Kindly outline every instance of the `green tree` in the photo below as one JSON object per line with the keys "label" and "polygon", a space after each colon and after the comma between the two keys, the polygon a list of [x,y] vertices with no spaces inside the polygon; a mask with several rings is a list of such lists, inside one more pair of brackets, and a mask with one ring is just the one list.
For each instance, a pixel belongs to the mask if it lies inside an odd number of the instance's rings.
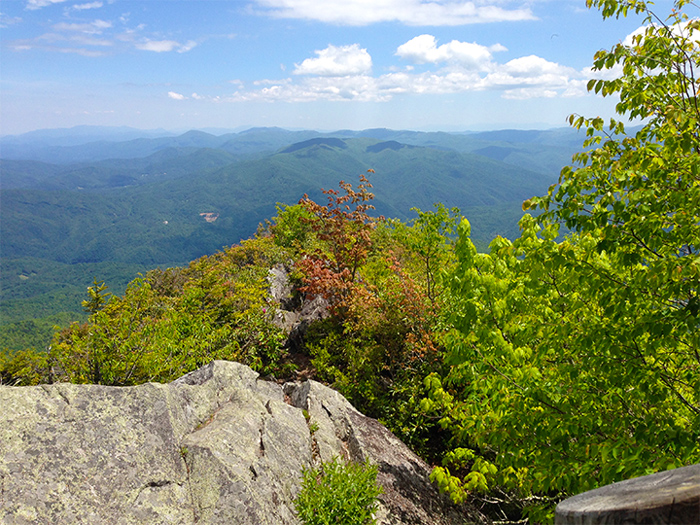
{"label": "green tree", "polygon": [[423,211],[417,208],[411,208],[419,216],[413,222],[412,227],[407,229],[406,243],[408,247],[418,258],[422,267],[422,272],[425,278],[426,292],[430,301],[434,304],[440,294],[438,288],[440,279],[439,274],[451,265],[453,257],[452,237],[461,216],[458,208],[449,209],[439,202],[433,211]]}
{"label": "green tree", "polygon": [[153,271],[132,281],[122,297],[112,296],[108,302],[103,300],[104,286],[98,283],[88,289],[89,297],[84,304],[92,313],[86,324],[75,323],[55,334],[48,360],[56,379],[80,383],[98,383],[114,385],[138,384],[148,381],[170,381],[215,359],[239,360],[265,374],[277,371],[283,354],[284,333],[272,323],[273,310],[267,300],[268,268],[289,258],[288,253],[273,242],[271,236],[251,239],[213,255],[193,261],[188,267]]}
{"label": "green tree", "polygon": [[103,308],[108,301],[111,294],[105,290],[109,288],[103,281],[99,281],[95,278],[93,282],[93,286],[87,288],[88,298],[81,303],[84,310],[91,315],[96,313]]}
{"label": "green tree", "polygon": [[[646,28],[628,45],[621,43],[595,55],[594,70],[620,68],[621,76],[611,80],[591,80],[589,90],[619,97],[617,111],[623,117],[645,119],[635,136],[627,135],[622,122],[571,116],[573,126],[588,128],[586,146],[598,146],[573,157],[580,167],[563,169],[559,183],[545,196],[526,201],[524,208],[543,210],[537,221],[527,214],[521,221],[522,235],[512,243],[502,238],[492,242],[489,254],[478,254],[469,238],[469,224],[463,221],[456,247],[458,265],[453,275],[448,319],[453,328],[444,338],[450,372],[445,377],[431,376],[427,381],[433,393],[423,408],[443,407],[442,425],[453,432],[453,448],[432,477],[458,501],[475,491],[501,489],[504,499],[528,509],[534,519],[549,521],[556,500],[603,484],[700,461],[700,338],[697,295],[700,283],[700,133],[695,68],[700,61],[698,22],[683,11],[693,4],[680,0],[666,21],[659,18],[641,1],[588,0],[588,5],[600,8],[604,17],[623,16],[630,10],[646,14]],[[561,224],[571,230],[565,241],[557,241]]]}

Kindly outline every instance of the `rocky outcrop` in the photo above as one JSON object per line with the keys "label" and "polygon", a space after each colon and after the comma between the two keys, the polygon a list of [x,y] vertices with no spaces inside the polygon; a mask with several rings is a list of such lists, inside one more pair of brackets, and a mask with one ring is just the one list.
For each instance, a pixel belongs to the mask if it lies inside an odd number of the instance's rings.
{"label": "rocky outcrop", "polygon": [[216,361],[169,384],[148,384],[132,387],[60,384],[31,387],[0,387],[0,524],[84,524],[297,524],[292,501],[300,489],[302,468],[338,456],[354,460],[368,459],[379,466],[378,479],[384,489],[378,514],[380,524],[457,524],[467,519],[466,511],[452,506],[428,481],[429,468],[382,425],[356,411],[340,394],[314,381],[281,385],[260,380],[252,369],[236,363]]}
{"label": "rocky outcrop", "polygon": [[297,350],[303,346],[302,342],[307,329],[314,322],[327,318],[329,314],[329,302],[320,295],[306,300],[302,294],[295,294],[295,289],[286,267],[280,263],[269,270],[268,277],[270,299],[276,307],[273,323],[287,334],[286,347],[293,352]]}

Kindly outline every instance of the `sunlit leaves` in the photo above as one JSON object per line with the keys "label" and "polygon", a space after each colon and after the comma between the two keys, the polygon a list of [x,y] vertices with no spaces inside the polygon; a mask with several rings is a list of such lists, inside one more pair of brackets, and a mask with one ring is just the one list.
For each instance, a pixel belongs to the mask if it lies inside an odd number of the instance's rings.
{"label": "sunlit leaves", "polygon": [[123,297],[113,296],[105,301],[105,286],[97,282],[90,288],[86,306],[92,313],[89,322],[83,325],[76,324],[56,334],[47,358],[52,380],[117,385],[137,384],[146,381],[170,381],[215,359],[228,359],[241,361],[266,374],[276,368],[283,353],[281,347],[284,335],[272,322],[273,308],[267,302],[267,271],[273,264],[287,260],[288,255],[269,238],[253,239],[211,256],[193,262],[185,269],[156,270],[131,282]]}
{"label": "sunlit leaves", "polygon": [[[570,125],[586,129],[585,151],[573,157],[578,167],[567,167],[545,197],[535,197],[524,203],[524,210],[543,210],[537,219],[526,216],[521,222],[522,235],[512,243],[497,238],[488,254],[477,254],[469,239],[469,225],[463,222],[456,245],[457,269],[453,272],[448,320],[454,329],[444,339],[450,372],[442,378],[431,376],[429,408],[444,407],[443,425],[453,431],[455,448],[472,450],[475,459],[456,474],[446,465],[435,470],[435,480],[459,501],[480,487],[478,457],[498,468],[487,484],[515,491],[525,501],[547,501],[614,481],[700,461],[700,370],[698,249],[700,242],[700,143],[695,68],[700,60],[695,23],[676,10],[665,23],[646,10],[645,2],[590,0],[606,17],[623,16],[630,10],[646,13],[649,26],[629,47],[621,44],[595,55],[595,70],[622,67],[619,79],[589,81],[589,90],[606,96],[619,95],[618,112],[625,117],[648,119],[634,136],[627,136],[622,122],[571,115]],[[565,241],[555,238],[561,224],[571,232]]]}

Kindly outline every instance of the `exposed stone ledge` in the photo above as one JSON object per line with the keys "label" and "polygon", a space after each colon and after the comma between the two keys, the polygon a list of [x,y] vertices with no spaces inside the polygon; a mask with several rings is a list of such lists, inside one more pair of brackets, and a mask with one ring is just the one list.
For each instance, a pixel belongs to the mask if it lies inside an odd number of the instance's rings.
{"label": "exposed stone ledge", "polygon": [[[469,519],[466,509],[455,507],[428,482],[429,467],[379,423],[358,413],[340,394],[314,381],[280,385],[260,380],[253,370],[237,363],[216,361],[169,384],[148,384],[132,387],[60,384],[31,387],[0,387],[0,523],[11,525],[82,523],[89,524],[297,524],[292,503],[300,488],[302,468],[338,455],[355,460],[368,459],[379,466],[379,481],[385,489],[378,515],[382,524],[457,524]],[[302,409],[309,411],[308,423]]]}

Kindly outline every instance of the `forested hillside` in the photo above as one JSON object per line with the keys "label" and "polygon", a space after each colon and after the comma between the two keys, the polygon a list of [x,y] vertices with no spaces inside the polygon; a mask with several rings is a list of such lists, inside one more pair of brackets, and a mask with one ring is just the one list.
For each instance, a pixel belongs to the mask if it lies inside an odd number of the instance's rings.
{"label": "forested hillside", "polygon": [[[353,160],[352,150],[363,149],[385,171],[403,159],[420,174],[411,184],[430,179],[430,165],[410,156],[418,150],[398,141],[315,137],[280,151],[265,161],[296,166],[301,174],[311,158],[340,159],[361,176],[303,197],[298,204],[279,206],[254,237],[181,267],[152,271],[132,282],[123,295],[114,295],[97,280],[82,303],[90,318],[55,333],[49,352],[31,350],[6,355],[0,365],[2,382],[16,384],[64,381],[121,385],[170,380],[215,358],[246,362],[273,381],[310,375],[335,387],[366,414],[376,417],[435,466],[432,479],[456,501],[472,500],[490,517],[503,523],[550,523],[558,500],[607,483],[700,462],[700,256],[700,123],[695,66],[700,60],[700,26],[695,5],[679,0],[668,18],[657,17],[641,2],[589,0],[605,17],[625,15],[631,8],[646,15],[647,28],[628,45],[620,43],[595,55],[594,72],[620,77],[590,81],[588,90],[617,98],[618,121],[572,115],[569,122],[588,136],[571,166],[563,169],[557,184],[524,202],[519,234],[495,237],[486,253],[477,250],[468,213],[442,204],[417,211],[412,221],[375,216],[380,209],[395,210],[379,187],[388,176]],[[321,299],[326,312],[289,340],[279,318]],[[271,299],[269,277],[272,267],[289,275],[292,292],[283,302]],[[434,173],[464,154],[431,150]],[[293,183],[281,170],[269,169],[266,182]],[[474,202],[475,207],[498,198],[500,188],[490,188]],[[207,175],[209,185],[232,174],[224,168]],[[625,129],[629,118],[645,122],[635,133]],[[524,184],[540,180],[518,170]],[[513,180],[501,171],[498,185]],[[472,181],[466,168],[459,175]]]}
{"label": "forested hillside", "polygon": [[[391,130],[341,131],[322,135],[317,132],[260,128],[218,136],[196,131],[177,136],[73,144],[87,132],[80,127],[76,137],[35,136],[4,138],[3,156],[21,152],[30,160],[3,159],[0,163],[2,280],[2,323],[0,327],[0,348],[20,349],[48,344],[53,325],[84,319],[79,304],[87,286],[99,275],[119,294],[136,273],[159,267],[178,266],[255,234],[258,225],[274,215],[276,203],[295,204],[306,193],[319,198],[321,188],[333,188],[338,182],[370,168],[375,169],[376,213],[405,220],[412,216],[411,207],[430,209],[435,201],[460,207],[473,223],[477,245],[483,250],[496,235],[517,236],[522,201],[545,191],[556,179],[557,166],[561,166],[575,150],[571,143],[577,133],[563,130],[472,134],[423,133]],[[85,162],[56,163],[71,157]]]}

